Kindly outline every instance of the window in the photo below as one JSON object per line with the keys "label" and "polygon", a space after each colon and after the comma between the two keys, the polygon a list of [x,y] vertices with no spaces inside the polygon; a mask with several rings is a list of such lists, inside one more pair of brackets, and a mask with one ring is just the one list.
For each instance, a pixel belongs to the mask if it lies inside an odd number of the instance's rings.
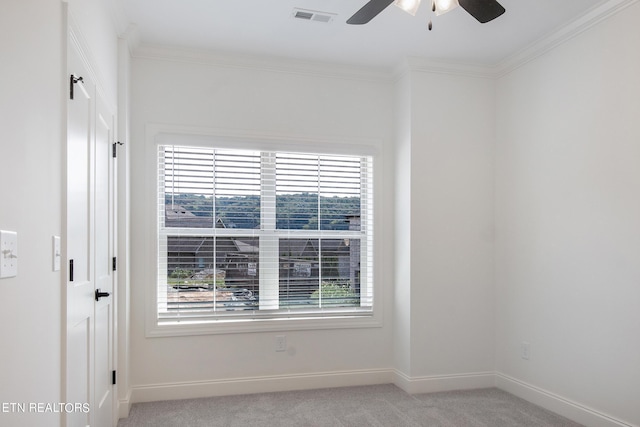
{"label": "window", "polygon": [[373,168],[371,156],[355,156],[220,149],[170,145],[158,145],[158,258],[157,319],[159,324],[253,320],[371,316],[373,305]]}

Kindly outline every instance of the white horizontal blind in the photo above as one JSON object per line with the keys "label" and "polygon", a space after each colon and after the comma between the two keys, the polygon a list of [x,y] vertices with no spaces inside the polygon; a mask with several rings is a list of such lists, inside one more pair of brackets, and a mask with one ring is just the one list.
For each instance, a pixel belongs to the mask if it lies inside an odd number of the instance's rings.
{"label": "white horizontal blind", "polygon": [[191,321],[204,320],[361,315],[371,312],[373,304],[372,159],[366,156],[341,156],[236,150],[160,145],[159,149],[158,246],[158,318],[162,321]]}
{"label": "white horizontal blind", "polygon": [[164,215],[165,220],[164,225],[168,227],[210,228],[213,224],[213,185],[214,181],[213,168],[213,153],[193,148],[183,147],[176,149],[167,146],[160,159],[164,166],[164,189],[161,193],[165,199],[161,203],[163,208],[160,212]]}

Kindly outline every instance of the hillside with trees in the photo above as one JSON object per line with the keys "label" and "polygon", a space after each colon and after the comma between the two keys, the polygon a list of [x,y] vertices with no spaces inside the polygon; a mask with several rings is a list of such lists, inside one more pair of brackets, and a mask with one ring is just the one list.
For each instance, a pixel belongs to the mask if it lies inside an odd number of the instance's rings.
{"label": "hillside with trees", "polygon": [[[281,229],[318,229],[318,212],[320,213],[321,230],[347,230],[349,226],[349,221],[347,217],[360,214],[360,197],[355,197],[319,196],[315,193],[280,194],[276,198],[276,228]],[[260,196],[219,197],[215,198],[215,216],[221,220],[227,228],[258,228],[260,219]],[[165,199],[165,204],[179,206],[199,217],[212,217],[214,205],[212,197],[190,194],[166,194]]]}

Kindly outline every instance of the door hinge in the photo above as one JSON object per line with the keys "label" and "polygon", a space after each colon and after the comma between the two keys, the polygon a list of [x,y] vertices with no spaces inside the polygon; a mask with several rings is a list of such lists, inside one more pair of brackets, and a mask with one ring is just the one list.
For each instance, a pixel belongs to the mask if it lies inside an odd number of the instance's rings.
{"label": "door hinge", "polygon": [[112,373],[112,385],[116,385],[116,370],[113,370]]}
{"label": "door hinge", "polygon": [[118,141],[116,142],[114,142],[112,146],[112,154],[113,158],[116,158],[117,156],[117,146],[120,145],[124,145],[124,144]]}
{"label": "door hinge", "polygon": [[70,260],[69,261],[69,279],[72,283],[74,280],[74,260],[72,259]]}
{"label": "door hinge", "polygon": [[73,74],[71,74],[70,77],[70,99],[73,100],[74,98],[74,85],[79,82],[83,82],[83,77],[77,76],[76,76]]}
{"label": "door hinge", "polygon": [[117,267],[117,258],[115,257],[113,257],[112,262],[112,270],[115,271],[116,271]]}

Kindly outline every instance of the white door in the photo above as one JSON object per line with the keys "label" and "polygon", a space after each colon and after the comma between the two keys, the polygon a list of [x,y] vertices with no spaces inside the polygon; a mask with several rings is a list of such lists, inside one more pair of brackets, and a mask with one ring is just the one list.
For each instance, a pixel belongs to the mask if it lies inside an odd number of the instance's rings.
{"label": "white door", "polygon": [[[114,205],[113,165],[109,150],[113,137],[113,117],[104,106],[97,95],[94,82],[81,58],[80,50],[70,38],[68,53],[68,69],[69,87],[67,127],[67,288],[66,403],[88,404],[88,411],[74,411],[66,415],[66,426],[84,426],[109,427],[114,426],[113,407],[113,388],[111,380],[113,353],[113,300],[112,293],[114,276],[112,270],[114,224],[113,219]],[[98,300],[96,294],[97,289],[106,294]]]}
{"label": "white door", "polygon": [[112,148],[113,140],[113,117],[98,96],[95,145],[95,206],[95,279],[96,295],[94,324],[95,356],[95,397],[92,411],[95,417],[94,421],[96,426],[111,426],[113,415],[113,401],[114,397],[112,377],[113,335],[113,288],[114,276],[113,272],[114,200],[114,181]]}

